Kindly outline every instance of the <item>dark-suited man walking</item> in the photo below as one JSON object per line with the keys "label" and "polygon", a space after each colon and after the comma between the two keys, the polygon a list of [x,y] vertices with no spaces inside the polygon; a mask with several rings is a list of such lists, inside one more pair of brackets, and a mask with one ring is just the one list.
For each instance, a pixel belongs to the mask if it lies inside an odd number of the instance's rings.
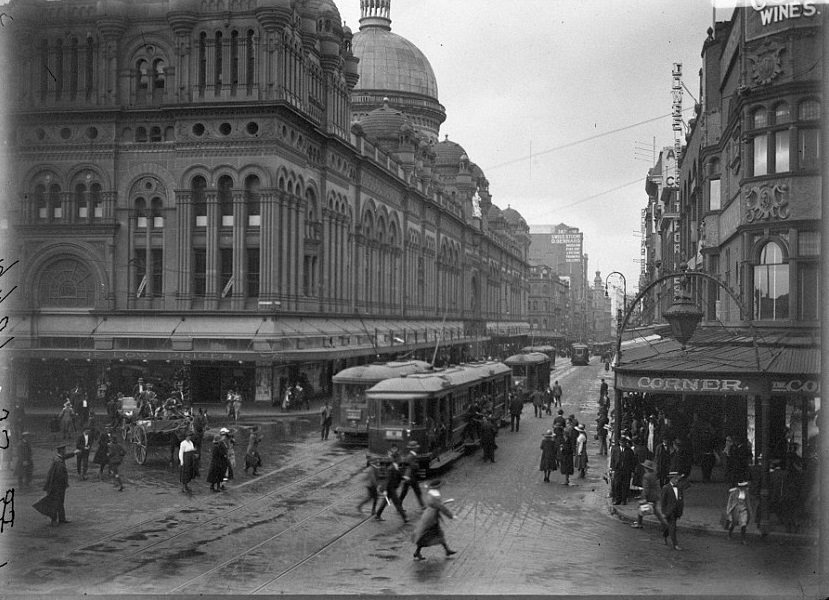
{"label": "dark-suited man walking", "polygon": [[676,531],[676,524],[678,519],[682,516],[684,507],[684,492],[683,487],[680,482],[681,478],[679,472],[673,471],[669,473],[669,482],[662,488],[660,500],[661,510],[666,523],[663,529],[663,536],[666,546],[668,543],[668,537],[670,536],[673,550],[681,550],[677,542]]}

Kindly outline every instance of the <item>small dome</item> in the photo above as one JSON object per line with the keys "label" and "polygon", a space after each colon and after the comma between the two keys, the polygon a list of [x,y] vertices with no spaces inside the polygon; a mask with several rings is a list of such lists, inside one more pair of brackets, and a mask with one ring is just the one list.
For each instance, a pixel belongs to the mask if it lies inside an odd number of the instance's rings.
{"label": "small dome", "polygon": [[519,212],[509,207],[501,212],[504,218],[509,224],[527,226],[527,224],[525,220]]}
{"label": "small dome", "polygon": [[306,11],[310,14],[317,16],[329,15],[336,18],[338,22],[341,22],[340,13],[335,3],[331,0],[305,0],[305,1],[300,10],[302,12]]}
{"label": "small dome", "polygon": [[449,140],[447,136],[444,140],[435,145],[436,162],[436,166],[441,167],[450,166],[457,167],[462,159],[468,160],[468,156],[462,146],[454,142]]}
{"label": "small dome", "polygon": [[487,219],[503,219],[503,215],[501,210],[495,205],[491,204],[487,213]]}
{"label": "small dome", "polygon": [[383,106],[372,111],[361,120],[359,124],[366,136],[375,140],[392,138],[396,140],[399,132],[405,128],[413,130],[411,123],[401,111],[391,108],[388,103],[388,98],[385,98]]}

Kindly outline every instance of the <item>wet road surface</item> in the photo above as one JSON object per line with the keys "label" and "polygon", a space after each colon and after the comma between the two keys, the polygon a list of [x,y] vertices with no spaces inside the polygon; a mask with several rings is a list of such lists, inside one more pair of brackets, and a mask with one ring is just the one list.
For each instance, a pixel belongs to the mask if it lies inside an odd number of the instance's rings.
{"label": "wet road surface", "polygon": [[[380,523],[354,508],[363,495],[359,473],[365,462],[364,451],[319,440],[315,422],[305,418],[261,425],[264,468],[257,479],[240,472],[227,491],[212,495],[203,481],[196,481],[194,496],[181,494],[176,473],[168,470],[163,455],[152,456],[146,465],[126,464],[127,489],[120,493],[108,482],[74,480],[74,461],[68,461],[71,481],[67,496],[67,514],[73,523],[55,528],[29,506],[42,495],[36,491],[19,494],[16,507],[22,517],[9,532],[15,558],[0,573],[5,591],[43,594],[198,593],[271,594],[287,593],[468,594],[669,594],[815,595],[815,549],[760,543],[743,546],[718,536],[680,532],[681,553],[668,550],[655,529],[634,530],[606,513],[606,486],[601,480],[605,459],[595,455],[595,411],[601,372],[595,362],[589,367],[560,366],[553,375],[564,386],[564,414],[574,413],[587,427],[591,466],[586,477],[565,488],[558,473],[546,484],[538,467],[541,436],[551,425],[552,417],[534,418],[531,404],[526,404],[519,434],[500,429],[495,464],[482,462],[480,452],[460,460],[443,478],[443,497],[457,499],[449,505],[457,517],[444,525],[450,546],[460,553],[446,560],[440,547],[424,548],[427,561],[412,561],[411,524],[405,524],[391,508]],[[404,502],[411,518],[419,515],[415,498],[410,494]],[[237,464],[241,464],[247,437],[241,434],[236,448]]]}

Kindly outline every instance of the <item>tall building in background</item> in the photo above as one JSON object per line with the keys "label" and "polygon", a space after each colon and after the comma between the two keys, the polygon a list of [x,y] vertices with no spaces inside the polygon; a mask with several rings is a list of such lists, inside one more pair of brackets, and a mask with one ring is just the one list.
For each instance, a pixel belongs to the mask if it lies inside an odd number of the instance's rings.
{"label": "tall building in background", "polygon": [[531,265],[547,265],[564,281],[569,285],[570,295],[570,309],[568,330],[571,337],[570,341],[587,341],[588,323],[588,306],[586,290],[588,258],[583,251],[583,233],[577,228],[562,223],[557,225],[535,225],[530,227],[530,245],[529,258]]}

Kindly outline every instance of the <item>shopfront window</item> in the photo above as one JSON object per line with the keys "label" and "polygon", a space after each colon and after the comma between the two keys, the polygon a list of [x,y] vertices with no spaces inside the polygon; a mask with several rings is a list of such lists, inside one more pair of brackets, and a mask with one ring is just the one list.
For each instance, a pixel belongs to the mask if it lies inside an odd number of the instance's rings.
{"label": "shopfront window", "polygon": [[763,248],[760,254],[759,264],[754,267],[754,312],[753,319],[758,320],[776,320],[789,319],[789,265],[784,261],[782,250],[776,242],[769,242]]}

